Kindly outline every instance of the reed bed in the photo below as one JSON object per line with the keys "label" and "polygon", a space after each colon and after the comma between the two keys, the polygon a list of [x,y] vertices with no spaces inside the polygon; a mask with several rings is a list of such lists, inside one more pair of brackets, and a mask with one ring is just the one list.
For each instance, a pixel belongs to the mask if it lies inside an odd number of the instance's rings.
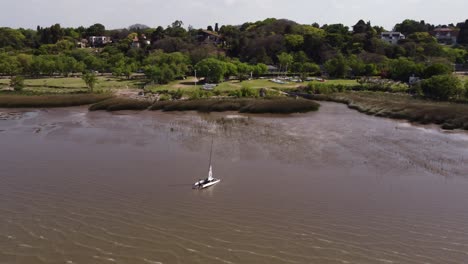
{"label": "reed bed", "polygon": [[150,110],[175,111],[188,111],[211,112],[237,111],[243,113],[278,113],[283,114],[296,113],[300,113],[318,110],[320,105],[314,101],[302,99],[280,98],[271,98],[269,99],[204,99],[181,101],[169,101],[157,102],[150,107]]}
{"label": "reed bed", "polygon": [[61,107],[65,107],[87,105],[96,103],[107,99],[111,97],[110,95],[102,94],[78,94],[74,95],[8,95],[0,95],[0,107],[5,108],[42,108]]}
{"label": "reed bed", "polygon": [[144,110],[148,109],[151,105],[150,101],[139,100],[124,98],[112,98],[92,105],[89,108],[90,111],[96,111],[101,110],[110,111],[133,110]]}
{"label": "reed bed", "polygon": [[370,92],[347,92],[345,93],[339,93],[328,95],[312,96],[311,98],[318,100],[325,100],[343,103],[347,104],[351,108],[363,113],[376,116],[407,120],[413,122],[423,124],[437,124],[446,129],[463,129],[468,130],[468,104],[458,103],[442,102],[413,98],[411,95]]}

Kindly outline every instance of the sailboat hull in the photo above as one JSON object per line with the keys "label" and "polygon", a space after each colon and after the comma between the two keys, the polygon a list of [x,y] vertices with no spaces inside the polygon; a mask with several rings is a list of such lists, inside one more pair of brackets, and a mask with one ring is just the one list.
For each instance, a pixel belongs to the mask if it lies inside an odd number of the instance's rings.
{"label": "sailboat hull", "polygon": [[213,179],[213,180],[206,182],[208,181],[204,180],[197,182],[193,185],[193,189],[204,189],[214,185],[220,182],[222,180],[218,179]]}

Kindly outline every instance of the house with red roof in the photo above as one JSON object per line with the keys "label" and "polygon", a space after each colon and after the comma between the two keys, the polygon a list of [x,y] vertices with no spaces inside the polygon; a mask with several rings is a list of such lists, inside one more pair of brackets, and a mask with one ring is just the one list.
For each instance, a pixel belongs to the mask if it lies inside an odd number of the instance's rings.
{"label": "house with red roof", "polygon": [[438,41],[438,42],[442,44],[453,45],[457,43],[458,33],[459,35],[459,30],[454,28],[442,27],[438,27],[440,28],[435,28],[431,33],[431,35],[435,37]]}

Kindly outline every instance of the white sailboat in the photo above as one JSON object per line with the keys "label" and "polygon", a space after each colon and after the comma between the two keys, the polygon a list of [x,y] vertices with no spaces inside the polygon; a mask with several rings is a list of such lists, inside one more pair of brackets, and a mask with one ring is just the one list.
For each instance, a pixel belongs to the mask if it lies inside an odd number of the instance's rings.
{"label": "white sailboat", "polygon": [[220,182],[221,180],[213,177],[213,173],[211,161],[212,161],[213,142],[213,139],[212,141],[210,155],[209,168],[208,177],[197,182],[193,185],[193,189],[204,189],[211,186],[216,184]]}

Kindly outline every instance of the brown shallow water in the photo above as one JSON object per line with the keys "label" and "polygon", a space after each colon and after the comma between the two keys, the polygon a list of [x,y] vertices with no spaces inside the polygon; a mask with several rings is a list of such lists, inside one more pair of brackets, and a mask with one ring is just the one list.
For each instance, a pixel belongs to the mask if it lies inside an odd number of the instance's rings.
{"label": "brown shallow water", "polygon": [[[153,112],[89,113],[83,108],[24,111],[0,110],[0,263],[278,263],[468,263],[468,135],[463,132],[444,132],[434,127],[413,126],[403,122],[366,116],[338,104],[324,103],[320,112],[288,116],[246,116],[237,119],[227,114],[165,113]],[[222,179],[221,183],[205,191],[191,191],[191,184],[207,173],[209,149],[212,135],[215,141],[214,156],[214,174]]]}

